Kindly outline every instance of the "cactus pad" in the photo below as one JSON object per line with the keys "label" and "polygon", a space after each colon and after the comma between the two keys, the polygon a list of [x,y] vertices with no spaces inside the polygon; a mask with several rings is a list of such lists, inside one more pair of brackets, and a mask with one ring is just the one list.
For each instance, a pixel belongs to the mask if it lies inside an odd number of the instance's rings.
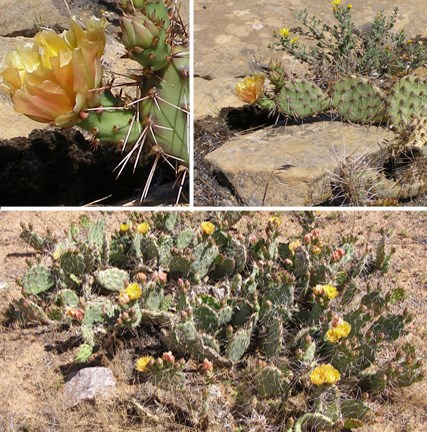
{"label": "cactus pad", "polygon": [[50,270],[47,267],[39,265],[31,268],[25,275],[22,280],[22,285],[25,293],[37,295],[43,292],[47,291],[55,285],[55,281],[53,276]]}
{"label": "cactus pad", "polygon": [[386,108],[386,103],[385,94],[378,88],[370,84],[366,79],[355,77],[350,77],[335,83],[333,87],[332,106],[343,118],[351,122],[358,123],[364,123],[369,124],[380,123],[384,120]]}
{"label": "cactus pad", "polygon": [[110,268],[105,270],[99,271],[95,276],[96,281],[101,287],[110,291],[119,291],[125,287],[125,285],[129,280],[129,276],[127,272],[123,270],[116,268]]}
{"label": "cactus pad", "polygon": [[393,124],[399,128],[403,128],[412,121],[415,117],[423,117],[427,116],[427,81],[419,77],[411,76],[407,76],[397,81],[392,89],[389,102],[388,113],[388,117]]}
{"label": "cactus pad", "polygon": [[278,110],[284,114],[296,117],[303,117],[315,115],[324,111],[328,108],[329,102],[327,96],[317,85],[311,82],[303,80],[295,80],[294,82],[285,82],[277,98],[277,104]]}

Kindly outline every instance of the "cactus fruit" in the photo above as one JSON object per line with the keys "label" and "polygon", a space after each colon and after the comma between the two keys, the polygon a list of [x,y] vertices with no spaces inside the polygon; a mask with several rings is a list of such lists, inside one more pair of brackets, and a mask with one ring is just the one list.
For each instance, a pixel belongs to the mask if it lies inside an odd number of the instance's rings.
{"label": "cactus fruit", "polygon": [[388,116],[390,120],[396,127],[401,128],[408,124],[415,118],[426,117],[427,115],[427,81],[422,78],[414,76],[406,76],[397,81],[393,87],[389,99]]}
{"label": "cactus fruit", "polygon": [[303,80],[295,80],[285,83],[277,96],[277,106],[279,111],[284,114],[296,117],[302,117],[313,116],[326,110],[329,105],[329,100],[322,90],[315,84],[311,82]]}
{"label": "cactus fruit", "polygon": [[355,77],[351,77],[336,82],[333,87],[332,106],[343,118],[352,122],[370,124],[380,123],[384,120],[386,105],[385,95],[380,89],[370,84],[366,79]]}

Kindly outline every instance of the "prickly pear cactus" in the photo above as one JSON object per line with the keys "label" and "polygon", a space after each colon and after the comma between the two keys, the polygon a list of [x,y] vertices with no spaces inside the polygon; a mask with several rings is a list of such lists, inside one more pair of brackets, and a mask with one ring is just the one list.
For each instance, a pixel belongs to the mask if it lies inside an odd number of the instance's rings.
{"label": "prickly pear cactus", "polygon": [[[183,176],[189,163],[188,119],[190,110],[189,73],[189,45],[188,28],[180,15],[177,0],[125,0],[117,2],[120,9],[121,40],[127,52],[127,57],[135,61],[135,67],[128,73],[129,81],[120,85],[120,91],[115,91],[112,82],[106,82],[103,78],[102,57],[106,43],[105,29],[108,21],[92,17],[83,27],[74,17],[70,23],[70,29],[59,36],[52,30],[45,30],[35,36],[32,48],[18,49],[6,55],[4,65],[0,71],[0,80],[9,92],[16,110],[35,120],[61,127],[79,126],[91,133],[94,148],[102,141],[113,141],[127,153],[117,168],[119,175],[130,160],[136,165],[142,155],[155,155],[152,171],[141,198],[146,197],[153,173],[161,159],[171,159],[177,173]],[[23,76],[17,64],[28,64],[27,73]],[[44,83],[48,83],[42,97],[36,89]],[[33,237],[33,244],[43,246],[40,239]],[[22,79],[15,79],[19,75]]]}
{"label": "prickly pear cactus", "polygon": [[326,110],[329,105],[329,101],[327,95],[315,84],[311,82],[303,80],[295,80],[290,82],[285,82],[281,88],[277,98],[277,105],[279,112],[283,113],[290,116],[301,117],[313,116]]}
{"label": "prickly pear cactus", "polygon": [[[280,405],[280,421],[290,432],[309,431],[319,427],[325,430],[337,431],[369,424],[374,418],[374,406],[369,395],[377,398],[392,389],[408,386],[423,379],[423,366],[414,347],[401,341],[413,317],[405,310],[399,311],[396,305],[406,297],[402,288],[393,289],[390,283],[378,283],[390,270],[395,249],[387,247],[390,234],[383,230],[377,247],[359,247],[357,236],[348,236],[329,244],[316,226],[314,216],[307,222],[300,218],[303,227],[301,238],[285,238],[280,217],[272,215],[264,230],[255,231],[251,223],[244,223],[247,231],[243,236],[218,217],[195,226],[183,215],[175,215],[170,221],[165,213],[157,213],[153,217],[134,215],[109,236],[104,230],[105,224],[99,221],[71,228],[67,238],[49,246],[51,264],[35,264],[21,279],[23,297],[15,306],[22,319],[47,325],[64,322],[81,334],[81,345],[76,350],[76,362],[86,363],[100,350],[125,338],[128,344],[134,338],[137,351],[144,350],[139,341],[148,334],[163,353],[162,357],[143,356],[136,361],[136,370],[157,385],[163,378],[178,373],[181,385],[185,381],[187,361],[192,374],[200,372],[209,383],[213,381],[229,387],[237,395],[235,403],[243,409],[250,405],[274,418]],[[115,268],[111,262],[117,260],[117,244],[127,246],[119,249],[123,268]],[[23,239],[31,244],[35,234],[28,230]],[[75,275],[65,288],[63,273]],[[140,245],[141,255],[135,253],[135,243]],[[226,272],[225,262],[234,263]],[[104,254],[102,259],[89,259]]]}

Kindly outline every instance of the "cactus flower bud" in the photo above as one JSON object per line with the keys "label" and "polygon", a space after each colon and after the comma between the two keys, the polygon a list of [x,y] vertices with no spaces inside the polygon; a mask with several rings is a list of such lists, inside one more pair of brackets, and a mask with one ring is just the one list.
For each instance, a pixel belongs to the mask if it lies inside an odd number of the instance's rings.
{"label": "cactus flower bud", "polygon": [[146,274],[142,272],[138,272],[135,276],[135,280],[139,283],[143,284],[144,283],[147,281],[147,276]]}
{"label": "cactus flower bud", "polygon": [[205,373],[209,373],[213,372],[213,363],[207,359],[205,358],[203,361],[203,370]]}
{"label": "cactus flower bud", "polygon": [[230,325],[228,325],[226,329],[226,334],[229,338],[234,332],[234,330],[232,326]]}
{"label": "cactus flower bud", "polygon": [[162,358],[165,362],[173,363],[175,362],[175,358],[170,350],[169,352],[167,352],[163,353]]}
{"label": "cactus flower bud", "polygon": [[124,45],[130,49],[137,47],[144,49],[148,49],[156,42],[156,38],[158,38],[160,29],[146,16],[140,12],[136,12],[135,14],[128,16],[123,16],[121,19],[122,36],[121,38]]}
{"label": "cactus flower bud", "polygon": [[102,73],[101,57],[105,46],[105,35],[106,19],[101,19],[92,18],[87,22],[85,31],[75,20],[71,20],[70,29],[61,35],[56,34],[53,30],[46,30],[36,34],[32,48],[19,49],[7,54],[4,61],[5,65],[0,71],[0,80],[8,90],[12,98],[15,110],[36,121],[63,127],[68,127],[79,123],[82,119],[82,113],[85,109],[99,105],[100,93],[92,91],[101,85]]}
{"label": "cactus flower bud", "polygon": [[303,240],[305,244],[310,244],[312,240],[312,235],[311,233],[307,233],[306,235],[305,233]]}
{"label": "cactus flower bud", "polygon": [[75,320],[80,322],[83,320],[84,316],[84,311],[81,309],[73,308],[71,308],[66,311],[66,316],[68,316]]}

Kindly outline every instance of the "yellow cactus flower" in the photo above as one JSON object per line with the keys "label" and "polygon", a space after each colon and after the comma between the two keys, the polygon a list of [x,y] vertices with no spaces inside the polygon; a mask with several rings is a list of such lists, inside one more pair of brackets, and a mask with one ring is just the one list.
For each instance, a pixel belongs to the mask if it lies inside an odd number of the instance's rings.
{"label": "yellow cactus flower", "polygon": [[149,224],[145,222],[141,223],[137,226],[137,232],[140,234],[146,234],[151,228]]}
{"label": "yellow cactus flower", "polygon": [[101,85],[102,73],[101,57],[104,50],[106,38],[105,34],[106,20],[93,18],[88,21],[85,31],[75,20],[71,21],[70,29],[61,35],[56,34],[53,30],[46,30],[39,33],[35,36],[33,46],[21,48],[8,53],[5,57],[3,66],[0,70],[0,81],[7,89],[11,96],[15,110],[29,117],[33,120],[58,126],[67,127],[77,124],[83,118],[85,109],[99,105],[100,93],[92,91]]}
{"label": "yellow cactus flower", "polygon": [[347,8],[350,9],[352,9],[353,6],[350,2],[348,5],[347,3]]}
{"label": "yellow cactus flower", "polygon": [[324,285],[323,288],[324,292],[329,299],[333,299],[337,297],[339,293],[338,292],[337,288],[331,285]]}
{"label": "yellow cactus flower", "polygon": [[141,295],[142,293],[142,289],[138,283],[131,283],[126,287],[125,292],[129,298],[129,299],[133,301],[138,299]]}
{"label": "yellow cactus flower", "polygon": [[316,245],[312,247],[312,252],[314,255],[318,255],[321,254],[322,250],[321,247],[320,247]]}
{"label": "yellow cactus flower", "polygon": [[295,37],[291,39],[290,39],[289,43],[290,41],[290,44],[296,44],[298,41],[299,37],[297,36]]}
{"label": "yellow cactus flower", "polygon": [[407,44],[412,44],[413,43],[412,39],[408,39],[407,42]]}
{"label": "yellow cactus flower", "polygon": [[331,4],[335,7],[339,6],[341,4],[341,0],[332,0]]}
{"label": "yellow cactus flower", "polygon": [[276,216],[273,216],[269,218],[268,222],[272,225],[277,228],[280,226],[282,222],[281,218]]}
{"label": "yellow cactus flower", "polygon": [[129,231],[129,225],[125,223],[122,223],[120,226],[120,231],[121,233],[125,233]]}
{"label": "yellow cactus flower", "polygon": [[288,37],[290,33],[290,29],[288,28],[282,27],[284,28],[279,29],[279,34],[284,37]]}
{"label": "yellow cactus flower", "polygon": [[328,299],[332,299],[336,298],[339,294],[337,288],[331,285],[320,285],[320,284],[315,286],[312,290],[315,295],[320,296],[325,294],[328,298]]}
{"label": "yellow cactus flower", "polygon": [[331,385],[336,383],[340,379],[340,375],[339,371],[329,364],[323,364],[318,366],[314,369],[310,375],[310,379],[313,384],[318,385],[329,384]]}
{"label": "yellow cactus flower", "polygon": [[298,249],[302,245],[300,240],[296,240],[291,242],[290,242],[288,247],[292,254],[294,255],[297,248]]}
{"label": "yellow cactus flower", "polygon": [[256,102],[263,93],[263,88],[265,77],[263,74],[256,74],[253,76],[245,77],[243,80],[239,81],[235,87],[235,92],[239,99],[247,103],[252,104]]}
{"label": "yellow cactus flower", "polygon": [[212,234],[215,230],[215,225],[210,222],[206,221],[201,223],[201,228],[204,234],[208,235],[212,235]]}
{"label": "yellow cactus flower", "polygon": [[326,336],[327,340],[332,343],[335,343],[341,339],[347,337],[350,333],[352,328],[350,324],[344,321],[342,322],[336,326],[331,328],[327,331]]}
{"label": "yellow cactus flower", "polygon": [[137,371],[145,373],[149,371],[150,364],[151,364],[155,361],[154,357],[150,356],[142,356],[144,357],[140,357],[136,362],[135,368]]}

